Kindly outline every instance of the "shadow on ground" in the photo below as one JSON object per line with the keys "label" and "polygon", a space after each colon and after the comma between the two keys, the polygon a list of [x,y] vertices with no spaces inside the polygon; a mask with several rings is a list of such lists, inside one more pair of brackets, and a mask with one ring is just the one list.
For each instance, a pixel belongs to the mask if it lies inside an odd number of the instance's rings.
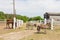
{"label": "shadow on ground", "polygon": [[44,32],[34,32],[34,34],[47,34]]}

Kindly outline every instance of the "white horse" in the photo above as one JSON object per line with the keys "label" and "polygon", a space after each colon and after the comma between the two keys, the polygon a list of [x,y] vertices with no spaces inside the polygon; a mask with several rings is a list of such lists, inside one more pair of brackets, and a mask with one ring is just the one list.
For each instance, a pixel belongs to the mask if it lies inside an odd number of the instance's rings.
{"label": "white horse", "polygon": [[36,23],[29,21],[31,22],[27,22],[26,24],[26,28],[29,29],[33,29],[33,27],[36,27]]}

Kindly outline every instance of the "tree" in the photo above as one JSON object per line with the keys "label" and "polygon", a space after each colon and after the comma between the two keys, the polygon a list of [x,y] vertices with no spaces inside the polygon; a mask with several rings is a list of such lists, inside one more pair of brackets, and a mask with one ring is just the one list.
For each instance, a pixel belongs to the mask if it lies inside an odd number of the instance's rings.
{"label": "tree", "polygon": [[[37,20],[35,21],[40,20],[45,20],[39,16],[33,17],[30,18],[26,16],[18,15],[16,13],[16,18],[20,20],[23,20],[25,22],[30,21],[32,21]],[[5,13],[0,11],[0,19],[13,19],[13,14],[5,14]]]}
{"label": "tree", "polygon": [[29,18],[28,22],[29,21],[33,21],[33,18]]}
{"label": "tree", "polygon": [[29,18],[26,16],[16,15],[16,18],[24,21],[24,22],[28,21]]}
{"label": "tree", "polygon": [[25,22],[28,21],[29,18],[26,16],[22,16],[21,19],[22,20]]}
{"label": "tree", "polygon": [[43,20],[44,19],[39,16],[37,16],[35,17],[29,18],[29,21],[32,21],[37,20],[35,21],[39,20]]}
{"label": "tree", "polygon": [[0,19],[5,19],[5,17],[4,12],[1,12],[0,10]]}

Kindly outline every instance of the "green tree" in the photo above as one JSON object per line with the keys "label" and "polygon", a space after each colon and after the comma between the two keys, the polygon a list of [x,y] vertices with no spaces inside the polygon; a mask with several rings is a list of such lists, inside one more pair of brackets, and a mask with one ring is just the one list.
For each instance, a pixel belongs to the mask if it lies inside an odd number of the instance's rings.
{"label": "green tree", "polygon": [[29,21],[37,20],[35,21],[39,20],[43,20],[44,19],[39,16],[35,16],[37,17],[33,17],[29,18]]}
{"label": "green tree", "polygon": [[5,17],[4,12],[1,12],[0,10],[0,19],[5,19]]}
{"label": "green tree", "polygon": [[[20,20],[23,20],[24,22],[28,21],[32,21],[37,20],[35,21],[40,20],[45,20],[39,16],[33,17],[30,18],[26,16],[18,15],[16,13],[16,18]],[[0,19],[12,19],[13,18],[13,14],[5,14],[4,12],[0,11]]]}

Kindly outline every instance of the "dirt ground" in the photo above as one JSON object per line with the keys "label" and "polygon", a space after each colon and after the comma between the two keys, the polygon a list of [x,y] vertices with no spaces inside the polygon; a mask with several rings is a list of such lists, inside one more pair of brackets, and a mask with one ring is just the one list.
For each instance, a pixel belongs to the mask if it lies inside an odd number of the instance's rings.
{"label": "dirt ground", "polygon": [[0,22],[0,29],[4,29],[6,26],[6,22]]}
{"label": "dirt ground", "polygon": [[27,37],[25,37],[22,39],[19,40],[60,40],[60,26],[56,26],[55,25],[54,30],[49,30],[47,29],[46,33],[47,31],[46,35],[42,30],[40,33],[36,33],[36,31],[34,34]]}
{"label": "dirt ground", "polygon": [[[0,32],[4,32],[2,33],[4,34],[0,35],[0,40],[60,40],[60,26],[56,26],[55,25],[54,30],[46,29],[46,33],[47,32],[45,35],[44,30],[45,29],[41,29],[41,32],[39,33],[37,33],[36,29],[32,30],[26,30],[20,31],[22,30],[18,31],[14,31],[14,33],[12,29],[12,32],[6,33],[5,35],[4,31],[6,30],[1,29],[5,27],[0,25],[1,27]],[[25,25],[21,26],[23,27],[27,26]],[[9,30],[8,29],[8,31],[9,31]]]}

